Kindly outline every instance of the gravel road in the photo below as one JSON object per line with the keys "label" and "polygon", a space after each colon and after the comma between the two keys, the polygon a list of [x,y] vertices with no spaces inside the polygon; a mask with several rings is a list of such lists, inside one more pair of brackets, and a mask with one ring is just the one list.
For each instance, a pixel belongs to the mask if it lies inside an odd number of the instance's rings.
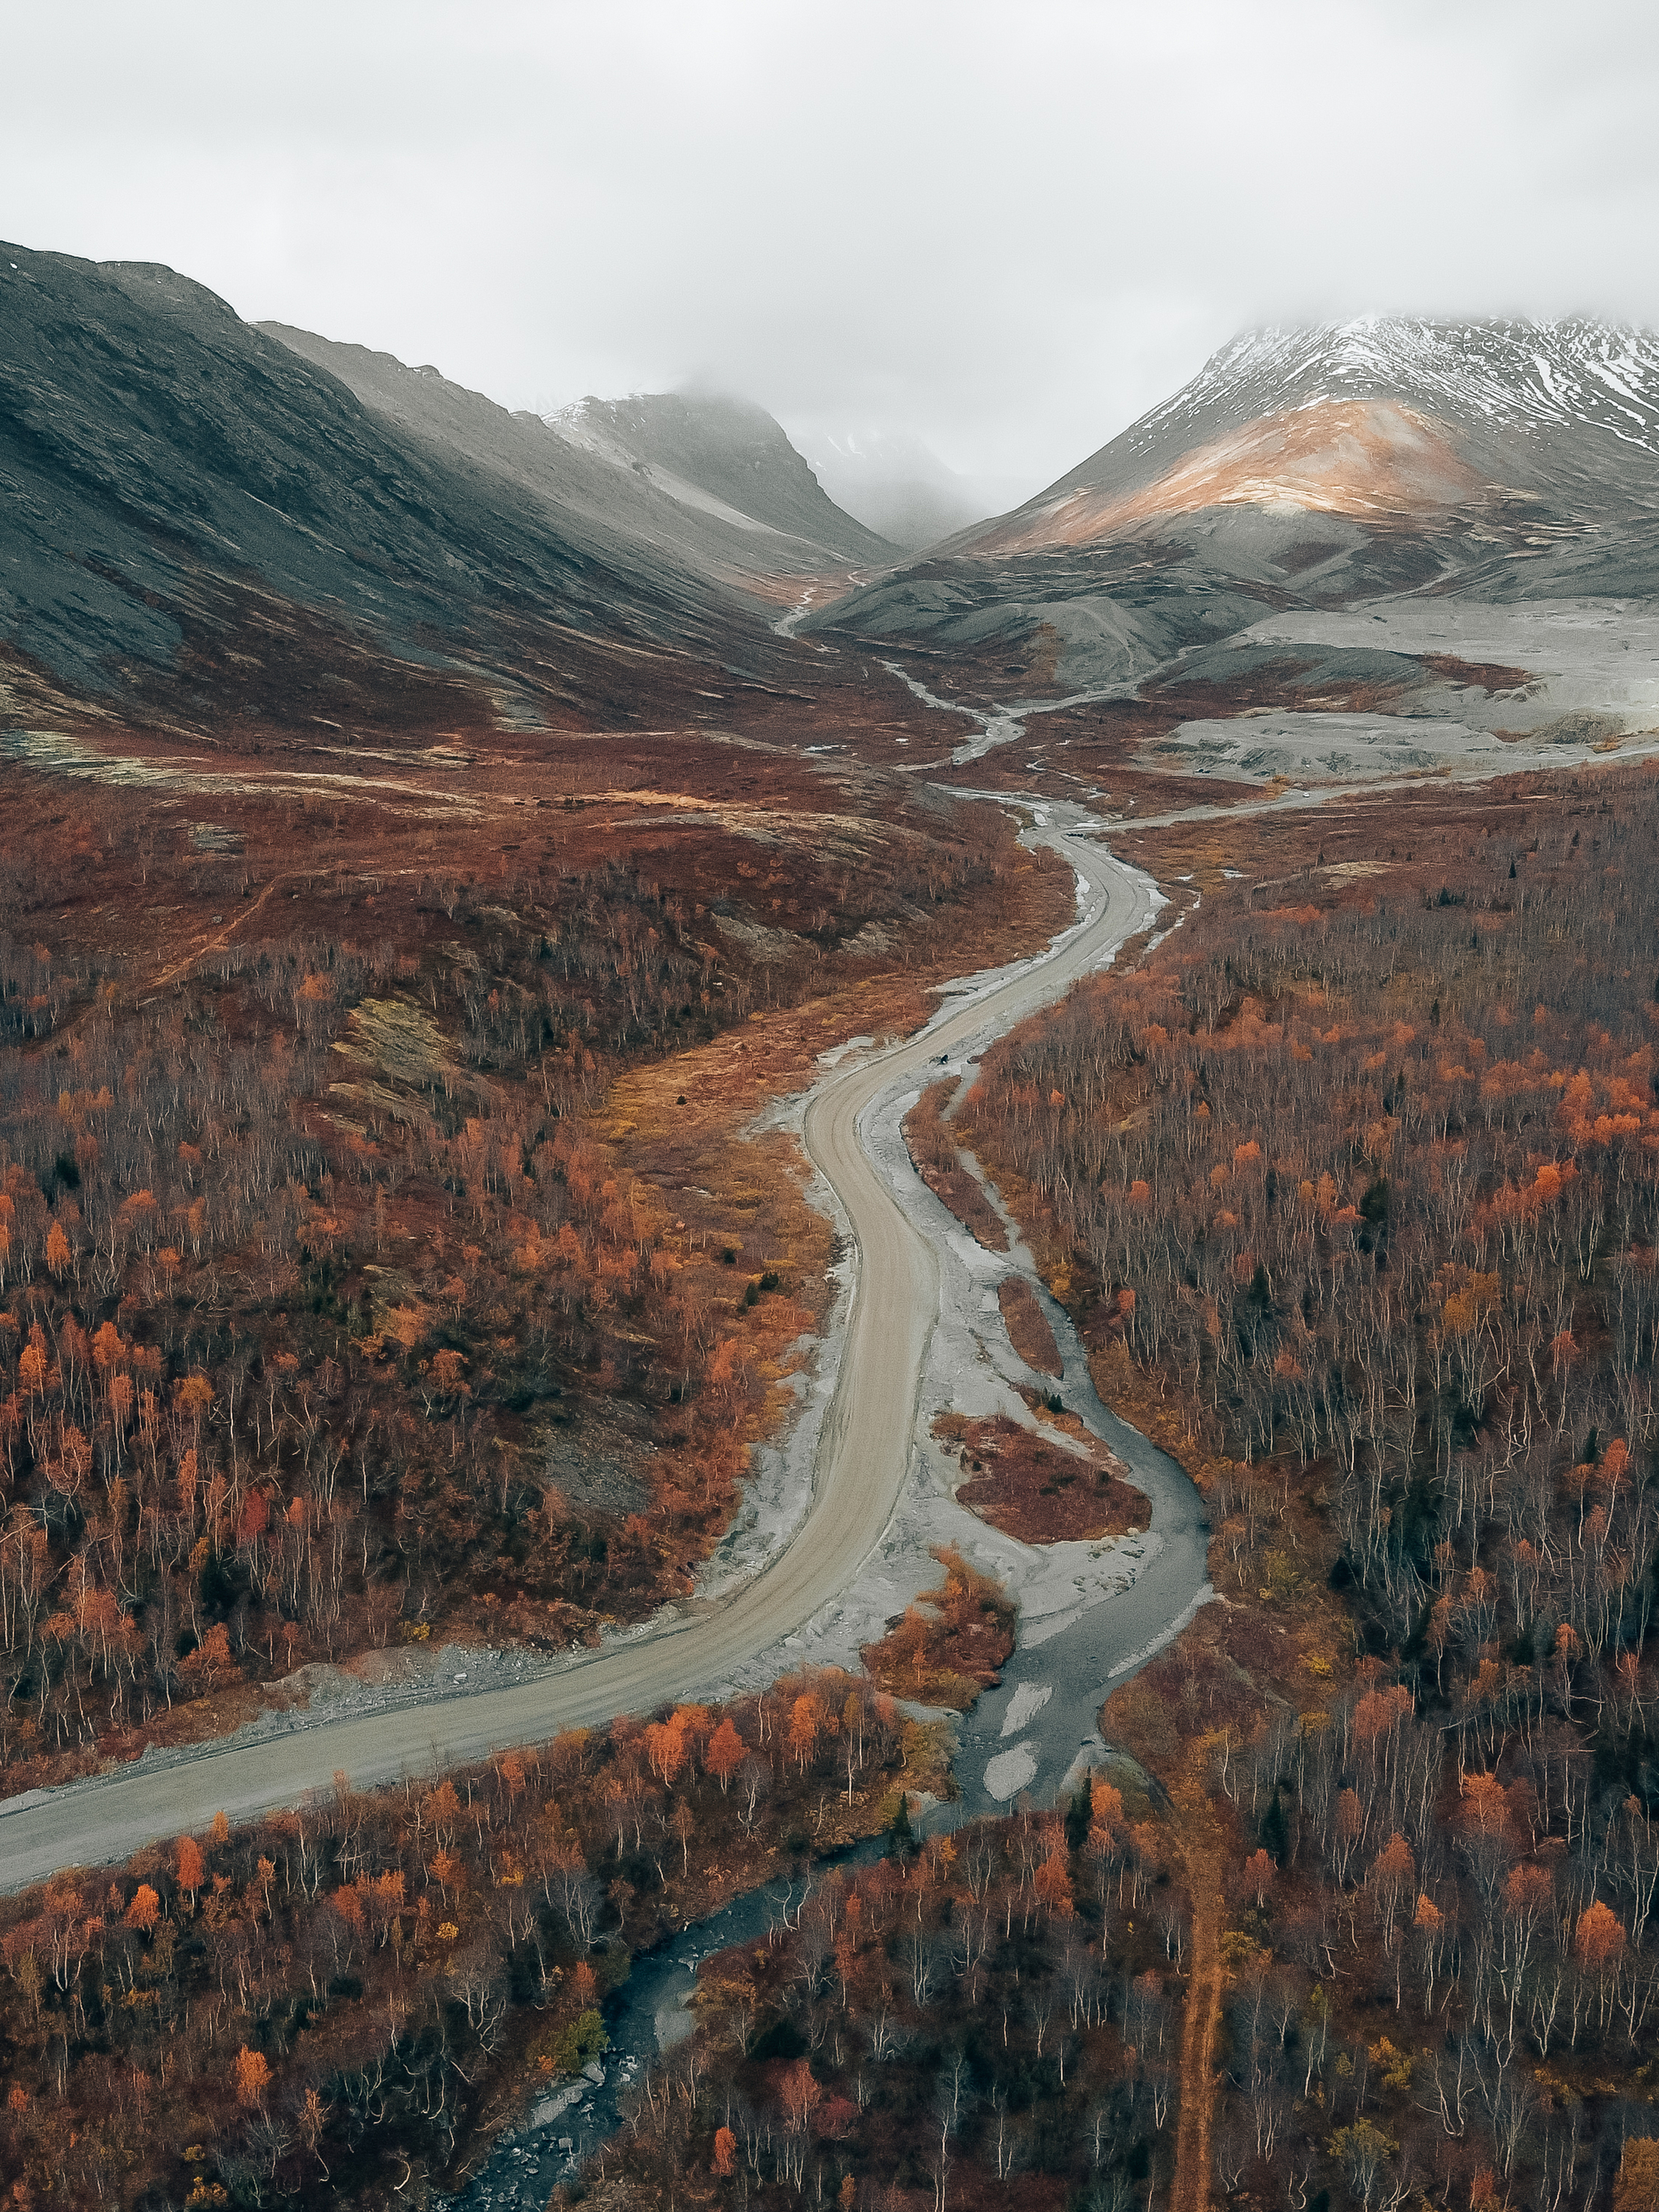
{"label": "gravel road", "polygon": [[850,1583],[887,1528],[905,1477],[923,1359],[938,1312],[940,1279],[933,1249],[902,1210],[860,1143],[864,1112],[897,1079],[915,1079],[969,1039],[1007,1028],[1097,967],[1152,919],[1157,896],[1147,878],[1072,828],[1056,825],[1037,832],[1076,868],[1081,919],[1040,955],[945,1009],[917,1036],[830,1073],[817,1085],[804,1120],[806,1147],[842,1205],[855,1242],[857,1279],[838,1381],[819,1443],[811,1504],[792,1544],[752,1582],[718,1601],[690,1601],[648,1626],[526,1680],[316,1723],[291,1733],[208,1747],[168,1765],[146,1763],[0,1807],[0,1890],[18,1891],[67,1865],[118,1863],[155,1838],[204,1828],[221,1808],[234,1823],[299,1801],[342,1771],[359,1788],[485,1757],[493,1750],[716,1689],[742,1662],[795,1630]]}

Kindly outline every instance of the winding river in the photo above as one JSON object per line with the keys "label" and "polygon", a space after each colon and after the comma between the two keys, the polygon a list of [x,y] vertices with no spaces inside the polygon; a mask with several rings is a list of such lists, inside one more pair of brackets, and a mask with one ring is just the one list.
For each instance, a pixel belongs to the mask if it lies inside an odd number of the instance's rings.
{"label": "winding river", "polygon": [[[807,1096],[803,1126],[805,1148],[832,1191],[851,1240],[855,1276],[834,1389],[817,1440],[810,1501],[792,1538],[762,1571],[726,1595],[667,1609],[649,1626],[507,1684],[392,1704],[374,1714],[291,1717],[282,1733],[232,1737],[0,1805],[0,1889],[18,1891],[69,1865],[117,1863],[156,1838],[206,1828],[218,1811],[243,1821],[328,1787],[337,1771],[367,1788],[673,1699],[717,1694],[738,1668],[770,1650],[852,1587],[892,1520],[911,1462],[921,1378],[941,1300],[939,1232],[899,1186],[913,1171],[894,1162],[893,1128],[904,1097],[946,1061],[970,1060],[1022,1018],[1113,958],[1126,940],[1151,925],[1160,902],[1155,884],[1097,842],[1101,824],[1079,809],[1048,805],[1025,837],[1054,848],[1075,871],[1079,919],[1034,957],[944,994],[940,1012],[915,1036],[831,1067]],[[1180,1468],[1100,1404],[1067,1317],[1038,1285],[1065,1360],[1058,1395],[1117,1452],[1152,1503],[1152,1522],[1134,1579],[1009,1662],[1002,1683],[963,1725],[957,1766],[962,1795],[934,1823],[1003,1808],[1020,1791],[1052,1800],[1079,1759],[1100,1748],[1095,1718],[1105,1693],[1175,1635],[1206,1595],[1205,1526],[1200,1497]],[[599,2078],[559,2085],[519,2130],[500,2141],[459,2201],[470,2207],[545,2203],[550,2187],[617,2125],[618,2097],[690,2024],[684,2006],[701,1957],[765,1936],[805,1893],[770,1886],[741,1898],[635,1966],[608,2021],[613,2043]]]}

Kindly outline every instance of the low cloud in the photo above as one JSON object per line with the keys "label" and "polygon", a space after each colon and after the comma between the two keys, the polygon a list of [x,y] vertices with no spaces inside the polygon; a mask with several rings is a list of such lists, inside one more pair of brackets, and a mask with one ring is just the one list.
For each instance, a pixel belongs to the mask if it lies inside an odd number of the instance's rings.
{"label": "low cloud", "polygon": [[0,166],[9,228],[29,246],[174,264],[220,290],[247,317],[271,316],[427,362],[511,404],[549,409],[584,393],[672,387],[694,374],[752,395],[784,420],[912,432],[959,474],[1041,483],[1068,467],[1173,387],[1241,323],[1389,310],[1659,317],[1659,276],[1645,248],[1659,209],[1648,142],[1659,46],[1650,10],[1602,6],[1565,43],[1559,12],[1540,5],[1370,6],[853,5],[831,15],[761,7],[298,4],[280,16],[159,0],[154,7],[36,10],[9,35],[9,110]]}

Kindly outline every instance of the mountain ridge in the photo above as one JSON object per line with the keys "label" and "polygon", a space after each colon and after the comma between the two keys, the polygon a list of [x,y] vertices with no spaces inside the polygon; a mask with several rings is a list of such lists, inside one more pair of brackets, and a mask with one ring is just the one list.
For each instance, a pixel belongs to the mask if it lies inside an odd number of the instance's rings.
{"label": "mountain ridge", "polygon": [[1233,633],[1274,609],[1345,607],[1407,592],[1457,592],[1497,599],[1659,594],[1659,337],[1583,318],[1550,324],[1370,317],[1354,323],[1243,332],[1216,352],[1185,386],[1010,514],[974,526],[819,614],[815,627],[986,656],[1046,628],[1059,642],[1058,684],[1128,683],[1200,639]]}
{"label": "mountain ridge", "polygon": [[106,264],[9,246],[0,257],[0,468],[9,489],[0,596],[0,633],[20,669],[72,696],[197,723],[243,712],[313,719],[330,688],[372,721],[377,693],[407,714],[409,685],[434,690],[434,710],[453,718],[463,693],[484,714],[489,690],[522,679],[525,633],[556,623],[580,639],[714,646],[715,592],[690,570],[561,532],[523,492],[399,435],[337,379],[288,350],[195,281],[153,264]]}
{"label": "mountain ridge", "polygon": [[[428,444],[498,472],[606,538],[614,534],[670,545],[700,570],[733,580],[782,570],[817,574],[827,562],[880,566],[891,562],[897,552],[829,501],[775,421],[757,406],[719,396],[638,395],[617,403],[587,399],[550,416],[514,410],[447,377],[432,363],[411,366],[391,353],[267,319],[254,326],[349,386],[362,404]],[[681,435],[662,434],[662,414],[675,414]],[[635,434],[629,435],[624,410],[632,410]],[[647,419],[655,432],[638,434]]]}
{"label": "mountain ridge", "polygon": [[1659,458],[1659,334],[1577,317],[1553,322],[1495,319],[1463,322],[1374,315],[1345,323],[1299,327],[1268,325],[1240,334],[1211,356],[1194,377],[1026,504],[1033,504],[1139,462],[1150,469],[1165,464],[1172,440],[1182,452],[1225,424],[1345,402],[1388,401],[1456,426],[1473,441],[1484,425],[1511,435],[1490,458],[1527,459],[1512,440],[1571,426],[1601,432]]}
{"label": "mountain ridge", "polygon": [[538,727],[550,714],[628,717],[617,680],[617,657],[647,653],[663,696],[695,689],[692,669],[776,657],[776,611],[800,600],[803,575],[822,580],[824,596],[895,556],[828,501],[775,424],[769,431],[827,543],[720,519],[563,442],[542,423],[370,349],[301,344],[243,319],[210,288],[160,264],[98,262],[10,245],[0,255],[0,646],[11,720],[78,713],[206,731],[322,723],[332,729]]}
{"label": "mountain ridge", "polygon": [[556,434],[646,477],[670,497],[684,501],[688,489],[757,526],[840,558],[867,563],[892,562],[899,550],[837,506],[778,422],[757,404],[720,393],[635,393],[611,401],[590,396],[542,420]]}

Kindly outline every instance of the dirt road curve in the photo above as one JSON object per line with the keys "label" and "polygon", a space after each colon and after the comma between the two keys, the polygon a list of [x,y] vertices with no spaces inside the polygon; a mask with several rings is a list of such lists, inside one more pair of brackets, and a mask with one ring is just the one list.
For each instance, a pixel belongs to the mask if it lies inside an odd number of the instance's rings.
{"label": "dirt road curve", "polygon": [[793,1632],[848,1583],[884,1534],[906,1472],[921,1362],[938,1308],[938,1274],[931,1246],[908,1223],[860,1145],[860,1116],[890,1084],[916,1078],[941,1054],[1001,1031],[1105,960],[1152,918],[1154,893],[1149,881],[1086,840],[1053,831],[1048,838],[1078,870],[1082,921],[1042,955],[914,1038],[821,1081],[806,1112],[806,1146],[843,1204],[857,1244],[858,1279],[839,1379],[820,1443],[811,1506],[793,1543],[763,1574],[723,1601],[690,1607],[681,1618],[522,1684],[318,1725],[273,1741],[225,1744],[155,1772],[129,1769],[0,1809],[0,1890],[16,1891],[67,1865],[114,1863],[157,1838],[204,1828],[220,1808],[234,1822],[299,1800],[343,1771],[360,1787],[486,1756],[491,1750],[717,1688],[737,1665]]}

